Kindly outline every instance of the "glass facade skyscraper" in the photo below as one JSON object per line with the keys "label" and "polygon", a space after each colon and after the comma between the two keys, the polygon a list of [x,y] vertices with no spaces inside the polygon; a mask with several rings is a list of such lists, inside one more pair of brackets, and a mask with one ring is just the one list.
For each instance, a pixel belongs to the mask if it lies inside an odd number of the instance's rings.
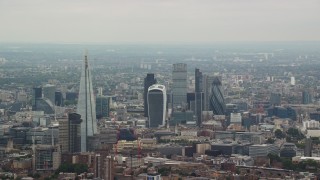
{"label": "glass facade skyscraper", "polygon": [[212,84],[210,99],[210,110],[212,110],[214,115],[224,115],[226,111],[226,107],[225,102],[223,95],[222,88],[221,77],[218,77],[216,76],[213,81]]}
{"label": "glass facade skyscraper", "polygon": [[197,117],[197,126],[200,126],[202,122],[202,118],[203,102],[203,88],[202,83],[203,79],[202,72],[200,72],[200,70],[196,68],[195,71],[195,114]]}
{"label": "glass facade skyscraper", "polygon": [[88,148],[87,146],[88,142],[88,137],[97,134],[96,110],[95,105],[95,99],[93,93],[93,89],[92,85],[91,74],[87,57],[87,53],[84,57],[84,64],[83,64],[81,76],[80,83],[79,95],[77,107],[77,113],[81,115],[82,120],[81,125],[81,152],[86,152]]}
{"label": "glass facade skyscraper", "polygon": [[148,102],[149,123],[149,127],[153,128],[166,125],[165,124],[166,113],[166,109],[167,99],[166,90],[165,86],[159,84],[155,84],[151,86],[150,86],[148,90],[147,100]]}
{"label": "glass facade skyscraper", "polygon": [[181,63],[176,63],[178,64],[173,64],[172,79],[172,101],[173,109],[174,109],[178,106],[180,106],[185,107],[187,103],[187,64]]}
{"label": "glass facade skyscraper", "polygon": [[150,73],[148,73],[144,80],[144,116],[147,117],[148,117],[148,111],[147,98],[148,88],[152,85],[157,83],[157,81],[154,77],[154,74]]}
{"label": "glass facade skyscraper", "polygon": [[109,104],[109,100],[110,98],[108,97],[99,95],[99,96],[96,97],[96,112],[97,118],[105,117],[109,117],[109,110],[110,112]]}

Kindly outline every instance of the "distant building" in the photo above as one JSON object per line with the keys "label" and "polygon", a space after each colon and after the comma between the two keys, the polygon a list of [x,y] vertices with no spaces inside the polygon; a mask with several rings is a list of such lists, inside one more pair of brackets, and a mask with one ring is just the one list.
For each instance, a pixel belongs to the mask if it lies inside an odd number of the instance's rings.
{"label": "distant building", "polygon": [[295,79],[295,77],[293,75],[290,79],[290,85],[294,86],[296,82]]}
{"label": "distant building", "polygon": [[233,124],[242,125],[242,118],[241,113],[231,113],[230,118],[230,124]]}
{"label": "distant building", "polygon": [[74,101],[78,98],[78,94],[74,92],[66,92],[66,100],[70,101]]}
{"label": "distant building", "polygon": [[184,109],[187,103],[187,64],[181,63],[176,63],[178,64],[173,64],[172,79],[172,104],[174,110],[178,105]]}
{"label": "distant building", "polygon": [[114,167],[113,163],[113,159],[110,155],[109,157],[109,153],[105,151],[98,151],[96,155],[95,156],[94,170],[94,174],[96,178],[99,178],[107,180],[110,179],[114,179],[114,176],[113,171],[114,173],[113,167]]}
{"label": "distant building", "polygon": [[279,93],[271,93],[270,98],[270,104],[276,106],[282,105],[281,104],[281,94]]}
{"label": "distant building", "polygon": [[269,153],[278,155],[279,153],[279,147],[273,144],[263,144],[259,145],[255,145],[249,146],[249,156],[254,157],[266,157]]}
{"label": "distant building", "polygon": [[47,84],[43,86],[42,89],[43,93],[43,97],[49,99],[53,105],[54,103],[55,105],[55,96],[56,88],[55,86],[50,84]]}
{"label": "distant building", "polygon": [[296,111],[292,108],[291,107],[279,106],[274,106],[276,107],[272,107],[267,110],[268,114],[268,117],[277,116],[275,117],[284,118],[289,118],[293,120],[296,120],[297,116],[297,115]]}
{"label": "distant building", "polygon": [[315,121],[320,121],[320,111],[315,111],[317,112],[311,112],[309,113],[310,119],[317,120]]}
{"label": "distant building", "polygon": [[148,101],[149,127],[156,127],[163,126],[165,125],[166,113],[166,107],[167,103],[166,90],[165,86],[159,84],[155,84],[151,86],[150,86],[148,90],[147,101]]}
{"label": "distant building", "polygon": [[137,139],[135,133],[134,129],[130,128],[131,129],[127,128],[123,128],[119,130],[118,135],[118,140],[120,140],[133,141]]}
{"label": "distant building", "polygon": [[38,171],[52,171],[56,170],[60,166],[61,160],[61,155],[60,148],[59,146],[43,145],[37,145],[35,148],[35,170]]}
{"label": "distant building", "polygon": [[88,148],[88,137],[90,136],[94,136],[94,134],[97,134],[97,129],[96,112],[94,95],[91,76],[87,54],[85,54],[84,59],[81,75],[79,91],[79,97],[77,107],[77,113],[81,115],[82,120],[81,125],[81,152],[86,152]]}
{"label": "distant building", "polygon": [[238,110],[238,106],[235,104],[226,104],[225,114],[228,116],[230,116],[231,113],[238,113],[239,111]]}
{"label": "distant building", "polygon": [[179,124],[183,124],[185,125],[189,123],[196,124],[196,118],[195,120],[193,111],[174,111],[171,116],[171,119],[169,121],[170,126],[174,126]]}
{"label": "distant building", "polygon": [[296,156],[296,152],[297,148],[295,144],[293,143],[285,143],[281,146],[280,151],[280,157],[282,157],[291,158]]}
{"label": "distant building", "polygon": [[308,104],[312,103],[312,95],[307,91],[303,91],[302,94],[302,104]]}
{"label": "distant building", "polygon": [[80,152],[81,150],[81,140],[80,125],[82,120],[79,118],[81,118],[79,114],[74,113],[70,113],[67,118],[63,119],[59,119],[59,143],[61,146],[61,152],[64,153],[71,152],[69,153]]}
{"label": "distant building", "polygon": [[42,97],[42,88],[40,87],[34,87],[32,93],[32,109],[35,109],[36,107],[36,101],[37,99],[41,99]]}
{"label": "distant building", "polygon": [[69,120],[66,118],[62,118],[64,119],[58,119],[59,123],[59,144],[61,147],[61,151],[62,153],[66,153],[69,152]]}
{"label": "distant building", "polygon": [[202,120],[203,102],[203,95],[204,97],[203,91],[203,87],[202,83],[203,79],[202,72],[200,72],[200,70],[196,68],[195,71],[195,114],[197,118],[197,126],[200,126],[202,124]]}
{"label": "distant building", "polygon": [[109,108],[110,99],[109,97],[103,96],[97,96],[96,99],[96,114],[97,118],[105,117],[109,117],[110,107]]}
{"label": "distant building", "polygon": [[56,106],[64,106],[64,101],[62,92],[58,91],[56,92],[55,93],[55,101],[54,102]]}
{"label": "distant building", "polygon": [[310,138],[306,138],[305,142],[304,155],[306,157],[311,157],[312,155],[312,147],[313,149],[312,143],[312,139]]}
{"label": "distant building", "polygon": [[152,85],[157,83],[157,81],[154,77],[154,74],[149,73],[149,75],[148,73],[144,80],[144,97],[143,95],[144,99],[144,116],[147,117],[148,117],[148,109],[147,100],[148,88]]}
{"label": "distant building", "polygon": [[75,113],[71,113],[68,115],[69,125],[69,152],[80,152],[81,150],[81,126],[82,120],[80,115]]}
{"label": "distant building", "polygon": [[33,88],[32,105],[32,110],[35,111],[44,111],[45,114],[54,114],[54,104],[47,98],[43,98],[42,95],[42,88],[38,87],[37,88]]}
{"label": "distant building", "polygon": [[203,110],[206,111],[210,110],[210,98],[212,87],[212,82],[214,81],[215,77],[216,76],[213,76],[203,75],[202,83],[204,96],[204,103],[203,103],[204,105]]}
{"label": "distant building", "polygon": [[212,87],[210,97],[210,110],[212,110],[215,116],[216,115],[224,115],[226,111],[226,107],[224,98],[222,90],[222,86],[221,79],[220,77],[215,77],[215,78],[212,83]]}

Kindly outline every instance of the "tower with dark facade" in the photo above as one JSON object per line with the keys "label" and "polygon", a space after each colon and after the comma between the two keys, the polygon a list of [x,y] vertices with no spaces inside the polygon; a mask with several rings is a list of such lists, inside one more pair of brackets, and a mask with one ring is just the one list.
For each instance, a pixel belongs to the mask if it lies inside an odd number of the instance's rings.
{"label": "tower with dark facade", "polygon": [[36,105],[37,99],[41,99],[42,97],[42,88],[40,87],[34,87],[32,93],[32,110],[36,110]]}
{"label": "tower with dark facade", "polygon": [[157,81],[154,76],[154,74],[150,73],[148,73],[144,80],[144,116],[147,117],[148,117],[148,111],[147,98],[148,88],[152,85],[157,83]]}
{"label": "tower with dark facade", "polygon": [[203,79],[202,72],[200,72],[200,70],[196,68],[195,71],[195,114],[197,118],[197,126],[200,126],[202,122],[202,118],[203,102],[203,88],[202,81]]}
{"label": "tower with dark facade", "polygon": [[59,143],[61,147],[61,152],[64,153],[71,153],[80,152],[81,150],[81,116],[78,114],[74,113],[70,113],[67,118],[58,119],[59,123]]}
{"label": "tower with dark facade", "polygon": [[213,81],[212,84],[210,99],[210,110],[212,110],[214,115],[224,115],[226,111],[226,107],[224,98],[222,88],[221,77],[216,76]]}
{"label": "tower with dark facade", "polygon": [[64,101],[62,92],[60,91],[56,91],[55,94],[55,105],[58,106],[63,106],[64,105]]}
{"label": "tower with dark facade", "polygon": [[91,74],[89,66],[87,54],[85,54],[84,59],[81,76],[80,82],[79,95],[77,107],[77,113],[81,115],[82,120],[81,125],[81,152],[86,152],[88,148],[88,137],[91,137],[95,135],[93,134],[97,134],[96,110],[95,105],[95,100],[93,92],[93,88],[92,83]]}
{"label": "tower with dark facade", "polygon": [[302,104],[308,104],[312,103],[312,96],[310,92],[305,90],[302,92]]}
{"label": "tower with dark facade", "polygon": [[151,86],[150,86],[148,90],[147,101],[148,101],[149,127],[154,128],[165,125],[166,112],[167,98],[166,94],[166,90],[165,86],[159,84],[155,84]]}
{"label": "tower with dark facade", "polygon": [[110,98],[106,96],[98,95],[96,98],[96,114],[97,118],[108,117],[109,117],[110,106],[109,108],[109,106]]}

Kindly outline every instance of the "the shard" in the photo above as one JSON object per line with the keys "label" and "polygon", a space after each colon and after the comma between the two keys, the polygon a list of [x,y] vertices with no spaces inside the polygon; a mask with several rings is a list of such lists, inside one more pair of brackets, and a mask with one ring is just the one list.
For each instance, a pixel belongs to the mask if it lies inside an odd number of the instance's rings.
{"label": "the shard", "polygon": [[92,83],[91,75],[89,67],[87,53],[86,53],[84,57],[84,62],[82,68],[80,83],[79,95],[77,109],[77,113],[81,115],[82,122],[81,123],[81,152],[86,152],[88,149],[88,137],[92,136],[97,133],[96,111],[95,106],[95,102],[93,90]]}

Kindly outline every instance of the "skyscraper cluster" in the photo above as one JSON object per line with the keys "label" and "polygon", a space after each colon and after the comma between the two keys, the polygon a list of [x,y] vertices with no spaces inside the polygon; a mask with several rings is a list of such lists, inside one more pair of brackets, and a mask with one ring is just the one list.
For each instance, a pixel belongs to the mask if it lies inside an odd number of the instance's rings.
{"label": "skyscraper cluster", "polygon": [[[195,91],[191,93],[187,93],[188,82],[187,71],[187,64],[181,63],[173,64],[172,75],[172,82],[171,93],[167,100],[166,88],[162,85],[158,84],[153,74],[147,74],[144,80],[144,107],[145,117],[148,117],[149,127],[154,127],[164,126],[168,117],[168,124],[173,125],[181,123],[190,123],[194,122],[194,125],[201,126],[203,119],[203,111],[212,111],[216,115],[225,115],[226,111],[226,107],[223,95],[221,77],[215,76],[211,76],[204,74],[197,67],[195,70]],[[166,115],[167,108],[168,106],[168,115]]]}

